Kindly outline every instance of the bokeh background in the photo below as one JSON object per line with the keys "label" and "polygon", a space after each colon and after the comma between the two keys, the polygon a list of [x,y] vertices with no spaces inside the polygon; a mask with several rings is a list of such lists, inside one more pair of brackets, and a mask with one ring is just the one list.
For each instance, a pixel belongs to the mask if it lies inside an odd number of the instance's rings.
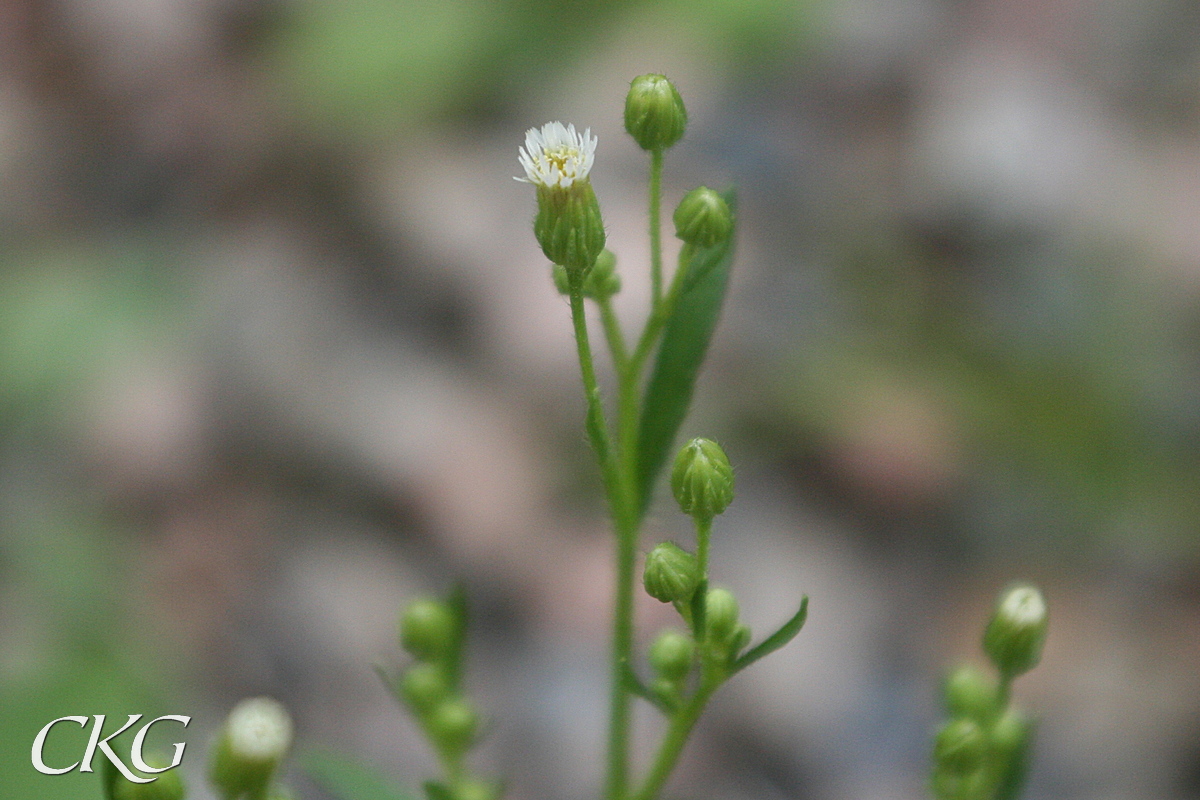
{"label": "bokeh background", "polygon": [[[811,622],[795,643],[724,688],[691,744],[668,794],[680,798],[859,800],[922,798],[939,676],[955,661],[981,662],[977,638],[996,593],[1013,578],[1037,581],[1050,599],[1053,627],[1042,667],[1018,684],[1017,699],[1042,717],[1028,799],[1200,798],[1200,4],[1176,0],[6,0],[0,3],[0,789],[6,800],[99,798],[95,776],[42,777],[30,767],[29,745],[40,726],[62,714],[191,714],[185,765],[195,798],[208,798],[202,775],[209,737],[238,698],[270,693],[294,711],[299,751],[343,753],[412,788],[435,771],[427,750],[371,669],[402,665],[393,626],[404,599],[466,582],[473,601],[470,686],[492,722],[478,768],[508,778],[511,800],[583,800],[600,785],[610,546],[583,420],[568,314],[531,235],[532,192],[511,179],[525,128],[560,118],[600,136],[594,179],[625,283],[618,312],[634,326],[646,308],[645,160],[620,125],[629,79],[652,70],[674,78],[691,112],[689,134],[667,157],[666,208],[697,183],[740,190],[740,240],[731,292],[685,433],[723,441],[738,471],[738,497],[715,531],[714,578],[738,592],[744,615],[760,633],[783,621],[807,591]],[[688,537],[687,522],[660,496],[642,543]],[[672,620],[649,599],[638,610],[644,640]],[[295,765],[289,779],[301,800],[330,797]],[[649,748],[657,723],[646,713],[637,741]]]}

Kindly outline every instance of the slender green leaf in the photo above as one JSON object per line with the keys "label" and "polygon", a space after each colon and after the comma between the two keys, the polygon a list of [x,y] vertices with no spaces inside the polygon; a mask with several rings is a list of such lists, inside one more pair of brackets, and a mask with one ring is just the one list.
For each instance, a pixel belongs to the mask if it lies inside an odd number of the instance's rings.
{"label": "slender green leaf", "polygon": [[[710,248],[697,249],[692,256],[672,315],[666,324],[653,369],[649,379],[639,425],[638,496],[643,514],[649,506],[656,480],[667,461],[676,436],[689,408],[695,384],[706,354],[725,296],[733,253],[733,236],[725,242]],[[737,202],[731,189],[722,195],[732,210]]]}
{"label": "slender green leaf", "polygon": [[399,788],[373,768],[343,756],[325,752],[313,752],[305,755],[301,760],[302,769],[319,785],[329,793],[343,800],[414,800],[409,793]]}
{"label": "slender green leaf", "polygon": [[808,597],[805,595],[796,614],[774,633],[762,642],[749,650],[735,661],[733,665],[733,672],[739,671],[758,660],[783,647],[797,635],[804,625],[807,617]]}
{"label": "slender green leaf", "polygon": [[451,687],[460,688],[464,669],[463,663],[469,615],[468,599],[465,587],[462,583],[456,583],[446,601],[452,612],[457,624],[453,646],[447,657],[448,670]]}

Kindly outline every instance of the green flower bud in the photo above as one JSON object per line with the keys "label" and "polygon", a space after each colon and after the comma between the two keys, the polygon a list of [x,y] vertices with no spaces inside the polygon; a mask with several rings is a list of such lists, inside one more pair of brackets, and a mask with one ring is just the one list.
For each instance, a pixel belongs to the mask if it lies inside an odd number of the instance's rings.
{"label": "green flower bud", "polygon": [[969,665],[965,665],[957,668],[949,674],[943,685],[943,698],[945,707],[950,716],[963,716],[979,721],[988,719],[997,709],[998,697],[996,684],[979,670]]}
{"label": "green flower bud", "polygon": [[733,498],[733,473],[731,465],[720,446],[708,439],[694,438],[680,450],[672,469],[671,484],[676,499],[684,513],[695,517],[710,519],[724,511]]}
{"label": "green flower bud", "polygon": [[428,713],[450,694],[451,688],[443,667],[430,663],[420,663],[413,666],[406,671],[400,681],[400,693],[411,708],[419,714]]}
{"label": "green flower bud", "polygon": [[292,721],[285,708],[277,701],[264,697],[242,700],[232,710],[223,727],[216,744],[210,766],[210,780],[226,797],[264,796],[275,772],[290,747],[292,739]]}
{"label": "green flower bud", "polygon": [[999,600],[994,614],[985,631],[983,642],[984,650],[1002,674],[1011,677],[1027,672],[1039,662],[1048,624],[1047,608],[1043,597],[1038,589],[1030,585],[1017,585],[1006,590]]}
{"label": "green flower bud", "polygon": [[474,742],[478,729],[479,721],[478,716],[469,702],[462,698],[450,698],[441,703],[429,714],[427,726],[430,738],[439,750],[453,754],[460,754],[469,749]]}
{"label": "green flower bud", "polygon": [[732,214],[726,201],[714,190],[701,186],[688,193],[682,200],[673,215],[677,238],[689,244],[699,247],[710,247],[728,239],[732,232],[733,222]]}
{"label": "green flower bud", "polygon": [[706,634],[709,641],[718,644],[729,644],[738,628],[739,610],[738,602],[731,592],[722,588],[708,589],[706,596],[705,613],[705,622]]}
{"label": "green flower bud", "polygon": [[694,645],[691,638],[675,631],[664,631],[650,647],[649,658],[651,665],[660,676],[670,681],[679,681],[686,677],[692,666],[694,651]]}
{"label": "green flower bud", "polygon": [[672,542],[662,542],[654,547],[646,558],[643,576],[644,587],[648,594],[661,602],[685,602],[690,599],[700,581],[701,577],[695,556],[683,550]]}
{"label": "green flower bud", "polygon": [[988,744],[986,735],[977,723],[967,718],[960,717],[947,722],[936,735],[933,754],[937,769],[953,775],[965,775],[980,769],[987,754]]}
{"label": "green flower bud", "polygon": [[458,633],[458,625],[453,612],[448,605],[438,600],[423,598],[411,602],[401,616],[399,628],[400,641],[403,648],[417,658],[426,661],[436,661],[453,650]]}
{"label": "green flower bud", "polygon": [[669,148],[683,136],[687,122],[687,114],[681,97],[675,87],[666,77],[656,74],[646,74],[634,79],[627,95],[625,107],[625,128],[643,150],[660,151]]}
{"label": "green flower bud", "polygon": [[653,681],[649,688],[652,695],[666,705],[667,709],[677,709],[682,702],[683,698],[681,681],[660,676]]}
{"label": "green flower bud", "polygon": [[583,290],[584,296],[598,301],[606,301],[621,290],[621,278],[616,272],[616,256],[610,250],[604,249],[597,258],[595,264],[588,273],[584,283]]}
{"label": "green flower bud", "polygon": [[494,782],[468,778],[458,781],[452,788],[453,800],[496,800],[500,795],[500,786]]}
{"label": "green flower bud", "polygon": [[[136,784],[117,774],[113,780],[111,790],[111,800],[182,800],[186,794],[180,769],[171,769],[165,772],[154,775],[151,783]],[[156,768],[166,767],[166,762],[148,758],[147,763]]]}
{"label": "green flower bud", "polygon": [[[621,285],[620,276],[615,272],[616,257],[611,251],[604,249],[597,258],[596,262],[585,278],[582,291],[584,297],[599,301],[607,300],[620,291]],[[553,264],[552,269],[552,277],[556,288],[560,294],[569,295],[571,290],[569,271],[560,264]]]}
{"label": "green flower bud", "polygon": [[995,751],[1006,759],[1010,759],[1024,752],[1030,741],[1033,727],[1029,719],[1019,712],[1012,710],[1008,710],[997,719],[990,732],[990,740]]}
{"label": "green flower bud", "polygon": [[535,235],[545,255],[555,264],[563,265],[570,273],[585,273],[590,270],[603,249],[606,237],[598,201],[588,179],[593,163],[597,140],[586,130],[580,136],[572,125],[565,126],[558,121],[527,130],[525,147],[519,149],[519,160],[526,174],[516,180],[534,184],[537,189],[538,212],[534,225]]}

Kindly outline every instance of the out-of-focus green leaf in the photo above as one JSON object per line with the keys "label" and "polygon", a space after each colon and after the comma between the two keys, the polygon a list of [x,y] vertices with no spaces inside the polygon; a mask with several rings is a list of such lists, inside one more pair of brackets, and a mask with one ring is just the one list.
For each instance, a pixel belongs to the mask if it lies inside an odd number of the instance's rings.
{"label": "out-of-focus green leaf", "polygon": [[[724,300],[734,249],[732,236],[726,242],[711,248],[697,249],[690,262],[684,285],[671,318],[667,323],[648,385],[639,426],[639,466],[638,485],[642,514],[649,507],[656,479],[667,461],[676,436],[689,408],[696,380],[705,357]],[[736,208],[736,194],[731,189],[723,195],[732,210]]]}
{"label": "out-of-focus green leaf", "polygon": [[328,792],[344,800],[413,800],[411,795],[396,786],[374,769],[362,763],[333,753],[313,752],[305,755],[301,760],[302,768],[313,780]]}

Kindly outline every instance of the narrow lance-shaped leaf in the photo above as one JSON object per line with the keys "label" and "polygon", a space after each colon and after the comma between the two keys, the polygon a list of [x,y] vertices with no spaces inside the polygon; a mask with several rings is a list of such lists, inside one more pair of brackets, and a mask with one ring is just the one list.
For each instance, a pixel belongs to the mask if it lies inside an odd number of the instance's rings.
{"label": "narrow lance-shaped leaf", "polygon": [[342,800],[414,800],[410,794],[395,786],[374,769],[352,759],[330,753],[309,753],[301,759],[302,769],[328,793]]}
{"label": "narrow lance-shaped leaf", "polygon": [[[695,384],[719,316],[726,292],[733,253],[733,236],[715,247],[697,249],[690,260],[672,316],[666,323],[654,366],[648,382],[638,431],[638,496],[642,515],[648,510],[656,480],[667,461],[675,439],[689,408]],[[731,190],[722,195],[732,210],[735,206],[735,193]]]}
{"label": "narrow lance-shaped leaf", "polygon": [[807,615],[808,599],[807,595],[802,598],[799,609],[794,616],[790,619],[778,630],[762,642],[749,650],[735,661],[733,665],[734,673],[741,670],[758,660],[783,647],[797,635],[805,623]]}

